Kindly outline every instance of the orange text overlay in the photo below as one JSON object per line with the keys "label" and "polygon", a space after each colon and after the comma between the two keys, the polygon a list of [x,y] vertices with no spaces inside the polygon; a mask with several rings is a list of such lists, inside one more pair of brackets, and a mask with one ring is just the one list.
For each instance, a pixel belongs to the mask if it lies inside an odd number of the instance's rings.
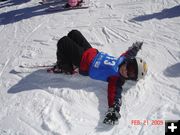
{"label": "orange text overlay", "polygon": [[164,125],[165,121],[164,123],[164,120],[142,120],[134,119],[136,120],[131,120],[131,125],[137,126],[138,125],[150,125],[159,126]]}

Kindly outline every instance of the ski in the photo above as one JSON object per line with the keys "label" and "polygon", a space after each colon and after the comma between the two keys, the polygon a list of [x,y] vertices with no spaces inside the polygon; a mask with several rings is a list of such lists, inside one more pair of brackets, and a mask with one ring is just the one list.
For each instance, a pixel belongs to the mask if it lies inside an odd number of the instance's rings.
{"label": "ski", "polygon": [[19,65],[20,68],[49,68],[54,66],[54,64],[50,65]]}
{"label": "ski", "polygon": [[60,4],[60,5],[49,6],[49,8],[45,10],[48,12],[52,12],[61,11],[65,11],[79,9],[86,9],[90,7],[86,5],[82,5],[74,7],[70,7],[66,8],[64,5]]}
{"label": "ski", "polygon": [[55,74],[59,73],[72,74],[70,75],[74,74],[78,74],[79,72],[79,68],[78,67],[74,67],[73,71],[70,73],[71,72],[66,72],[61,69],[60,69],[53,67],[49,67],[51,68],[47,68],[47,72],[50,73],[57,73]]}
{"label": "ski", "polygon": [[39,2],[39,4],[44,5],[48,5],[52,4],[63,3],[63,0],[52,0],[50,1],[46,1],[42,2],[44,1]]}

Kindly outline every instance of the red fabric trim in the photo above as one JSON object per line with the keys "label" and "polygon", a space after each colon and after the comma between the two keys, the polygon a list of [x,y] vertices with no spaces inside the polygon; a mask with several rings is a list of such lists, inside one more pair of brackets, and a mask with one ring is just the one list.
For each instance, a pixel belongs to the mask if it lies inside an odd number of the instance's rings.
{"label": "red fabric trim", "polygon": [[80,70],[83,72],[88,72],[89,71],[89,67],[93,60],[97,54],[97,50],[94,48],[90,48],[84,52],[82,58],[81,59],[80,66]]}
{"label": "red fabric trim", "polygon": [[119,77],[111,77],[109,78],[108,89],[108,103],[109,107],[112,107],[114,103],[116,92],[116,85],[118,78]]}
{"label": "red fabric trim", "polygon": [[119,56],[126,56],[128,53],[128,51],[125,52]]}

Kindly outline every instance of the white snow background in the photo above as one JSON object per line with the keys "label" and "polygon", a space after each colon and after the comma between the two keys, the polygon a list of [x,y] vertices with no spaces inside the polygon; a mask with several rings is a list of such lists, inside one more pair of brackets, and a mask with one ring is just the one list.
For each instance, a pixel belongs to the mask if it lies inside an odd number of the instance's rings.
{"label": "white snow background", "polygon": [[[4,2],[0,2],[0,135],[164,135],[164,125],[153,125],[150,123],[146,125],[133,125],[131,120],[173,120],[180,119],[180,18],[180,0],[89,0],[89,9],[82,9],[49,13],[44,11],[48,5],[40,5],[38,0],[9,0]],[[144,41],[144,45],[138,55],[147,61],[148,65],[148,72],[146,78],[136,83],[128,81],[124,88],[122,96],[121,118],[118,125],[112,126],[107,126],[102,123],[104,115],[108,108],[107,103],[107,83],[90,79],[91,78],[78,75],[74,75],[48,74],[45,68],[30,68],[34,66],[51,65],[56,61],[56,44],[58,40],[73,29],[79,29],[91,44],[94,47],[117,57],[125,51],[136,41]],[[26,68],[19,67],[24,65]]]}

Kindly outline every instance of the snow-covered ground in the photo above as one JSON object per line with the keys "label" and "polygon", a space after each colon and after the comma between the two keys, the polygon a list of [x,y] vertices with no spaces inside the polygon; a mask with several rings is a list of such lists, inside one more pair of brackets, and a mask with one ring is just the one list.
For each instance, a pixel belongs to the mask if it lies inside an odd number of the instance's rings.
{"label": "snow-covered ground", "polygon": [[[9,0],[5,2],[0,2],[0,135],[164,135],[164,125],[152,125],[151,120],[172,120],[180,119],[180,15],[180,0],[89,0],[90,7],[87,9],[83,9],[52,13],[44,12],[47,6],[37,4],[40,0]],[[122,53],[135,41],[144,41],[144,45],[142,51],[137,55],[144,58],[148,64],[148,73],[145,79],[135,83],[130,81],[124,86],[123,99],[121,110],[121,118],[118,125],[113,126],[109,126],[102,124],[105,112],[107,111],[107,83],[96,81],[84,76],[76,75],[71,76],[55,74],[47,74],[45,68],[29,68],[33,66],[46,65],[52,65],[56,60],[56,46],[57,40],[68,33],[71,29],[76,29],[80,30],[94,47],[100,50],[118,57]],[[131,120],[148,120],[149,124],[134,125]],[[19,67],[24,65],[26,68]]]}

